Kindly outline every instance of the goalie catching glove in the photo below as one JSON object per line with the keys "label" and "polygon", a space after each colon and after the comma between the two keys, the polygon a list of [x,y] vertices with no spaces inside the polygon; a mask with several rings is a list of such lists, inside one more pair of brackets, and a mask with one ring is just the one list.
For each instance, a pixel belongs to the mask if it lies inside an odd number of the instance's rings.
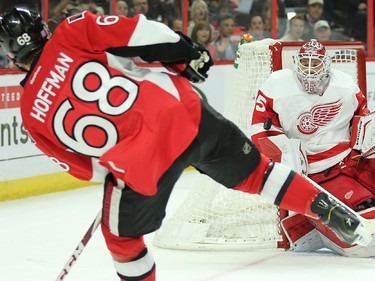
{"label": "goalie catching glove", "polygon": [[210,54],[208,50],[206,49],[200,44],[193,41],[188,37],[182,34],[179,35],[192,46],[194,50],[198,51],[201,56],[197,59],[190,61],[190,63],[162,63],[168,70],[172,72],[177,73],[191,81],[191,82],[196,83],[204,82],[208,75],[208,71],[213,64],[213,61]]}

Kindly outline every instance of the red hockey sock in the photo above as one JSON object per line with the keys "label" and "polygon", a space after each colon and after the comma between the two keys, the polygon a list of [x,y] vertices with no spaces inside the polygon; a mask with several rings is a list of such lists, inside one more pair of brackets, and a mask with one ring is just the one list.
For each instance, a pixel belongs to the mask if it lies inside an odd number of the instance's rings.
{"label": "red hockey sock", "polygon": [[268,171],[273,165],[269,158],[268,158],[262,154],[261,155],[260,161],[256,169],[250,174],[248,178],[244,180],[244,181],[234,188],[235,190],[242,191],[248,193],[255,194],[259,194],[262,188],[264,180],[264,176],[266,175]]}
{"label": "red hockey sock", "polygon": [[262,155],[260,162],[256,170],[243,182],[235,188],[237,190],[260,195],[269,201],[283,209],[289,210],[297,213],[317,218],[317,215],[312,213],[310,206],[317,194],[321,192],[310,180],[296,173],[289,168],[279,163],[270,163],[269,159]]}
{"label": "red hockey sock", "polygon": [[[304,177],[299,174],[294,172],[290,172],[288,177],[284,181],[279,176],[273,175],[274,179],[272,181],[267,181],[261,193],[263,197],[263,192],[265,193],[269,191],[269,189],[277,189],[276,186],[280,186],[280,182],[282,184],[275,199],[275,204],[279,206],[283,209],[289,210],[297,213],[307,215],[314,218],[317,218],[317,215],[311,211],[311,204],[315,198],[321,191],[312,182],[312,181]],[[277,170],[286,172],[285,169],[290,169],[285,167],[279,167],[282,165],[275,165]]]}
{"label": "red hockey sock", "polygon": [[145,245],[142,237],[131,238],[129,237],[120,237],[112,234],[106,226],[102,224],[102,230],[107,246],[111,253],[113,258],[113,262],[119,277],[125,281],[131,280],[144,281],[155,281],[155,264],[151,255]]}

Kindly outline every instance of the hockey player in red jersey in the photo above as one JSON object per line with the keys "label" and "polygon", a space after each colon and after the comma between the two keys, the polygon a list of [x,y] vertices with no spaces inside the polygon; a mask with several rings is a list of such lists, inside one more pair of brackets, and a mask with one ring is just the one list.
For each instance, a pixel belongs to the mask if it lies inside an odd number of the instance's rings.
{"label": "hockey player in red jersey", "polygon": [[[22,8],[15,8],[0,17],[0,32],[1,44],[18,67],[28,72],[22,83],[24,90],[21,102],[23,124],[40,149],[69,173],[82,180],[104,181],[103,217],[101,225],[107,246],[112,255],[117,272],[121,280],[155,280],[155,263],[143,240],[143,236],[159,228],[164,217],[167,201],[175,183],[185,168],[191,165],[227,187],[250,193],[257,193],[283,208],[315,218],[334,230],[346,244],[350,245],[357,242],[367,244],[372,239],[355,212],[330,196],[318,186],[279,163],[270,162],[234,124],[224,118],[200,98],[189,82],[204,81],[212,62],[208,51],[185,36],[174,32],[163,24],[148,20],[142,15],[133,17],[95,15],[86,11],[66,19],[56,29],[51,37],[40,15]],[[155,71],[135,66],[129,58],[136,56],[147,62],[160,62],[178,75]]]}
{"label": "hockey player in red jersey", "polygon": [[[369,112],[365,96],[350,76],[340,71],[331,69],[331,60],[322,44],[313,39],[302,46],[295,58],[295,70],[285,69],[272,73],[259,90],[252,118],[252,139],[262,152],[275,160],[283,163],[308,176],[346,204],[366,218],[375,218],[375,156],[374,152],[375,142],[375,114]],[[294,250],[309,251],[325,247],[345,256],[370,257],[375,256],[375,242],[366,248],[358,245],[350,246],[341,242],[338,237],[319,222],[299,215],[293,215],[282,222]]]}

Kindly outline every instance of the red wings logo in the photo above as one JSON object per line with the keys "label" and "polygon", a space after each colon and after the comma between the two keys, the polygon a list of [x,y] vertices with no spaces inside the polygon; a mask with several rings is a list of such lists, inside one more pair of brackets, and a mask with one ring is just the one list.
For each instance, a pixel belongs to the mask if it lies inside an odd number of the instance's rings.
{"label": "red wings logo", "polygon": [[340,111],[342,107],[342,103],[340,100],[335,102],[331,103],[314,106],[309,112],[302,113],[298,118],[299,122],[297,129],[303,134],[312,134],[316,132],[319,128],[325,126],[334,119],[334,118]]}

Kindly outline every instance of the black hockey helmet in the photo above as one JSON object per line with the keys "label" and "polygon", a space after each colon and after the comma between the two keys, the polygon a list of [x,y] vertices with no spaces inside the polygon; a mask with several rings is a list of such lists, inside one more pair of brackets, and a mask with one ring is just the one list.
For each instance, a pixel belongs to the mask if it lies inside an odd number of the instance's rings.
{"label": "black hockey helmet", "polygon": [[11,54],[10,57],[16,61],[21,61],[33,52],[41,49],[50,37],[50,33],[47,26],[39,14],[26,8],[16,7],[0,16],[0,44],[2,45],[6,52]]}

